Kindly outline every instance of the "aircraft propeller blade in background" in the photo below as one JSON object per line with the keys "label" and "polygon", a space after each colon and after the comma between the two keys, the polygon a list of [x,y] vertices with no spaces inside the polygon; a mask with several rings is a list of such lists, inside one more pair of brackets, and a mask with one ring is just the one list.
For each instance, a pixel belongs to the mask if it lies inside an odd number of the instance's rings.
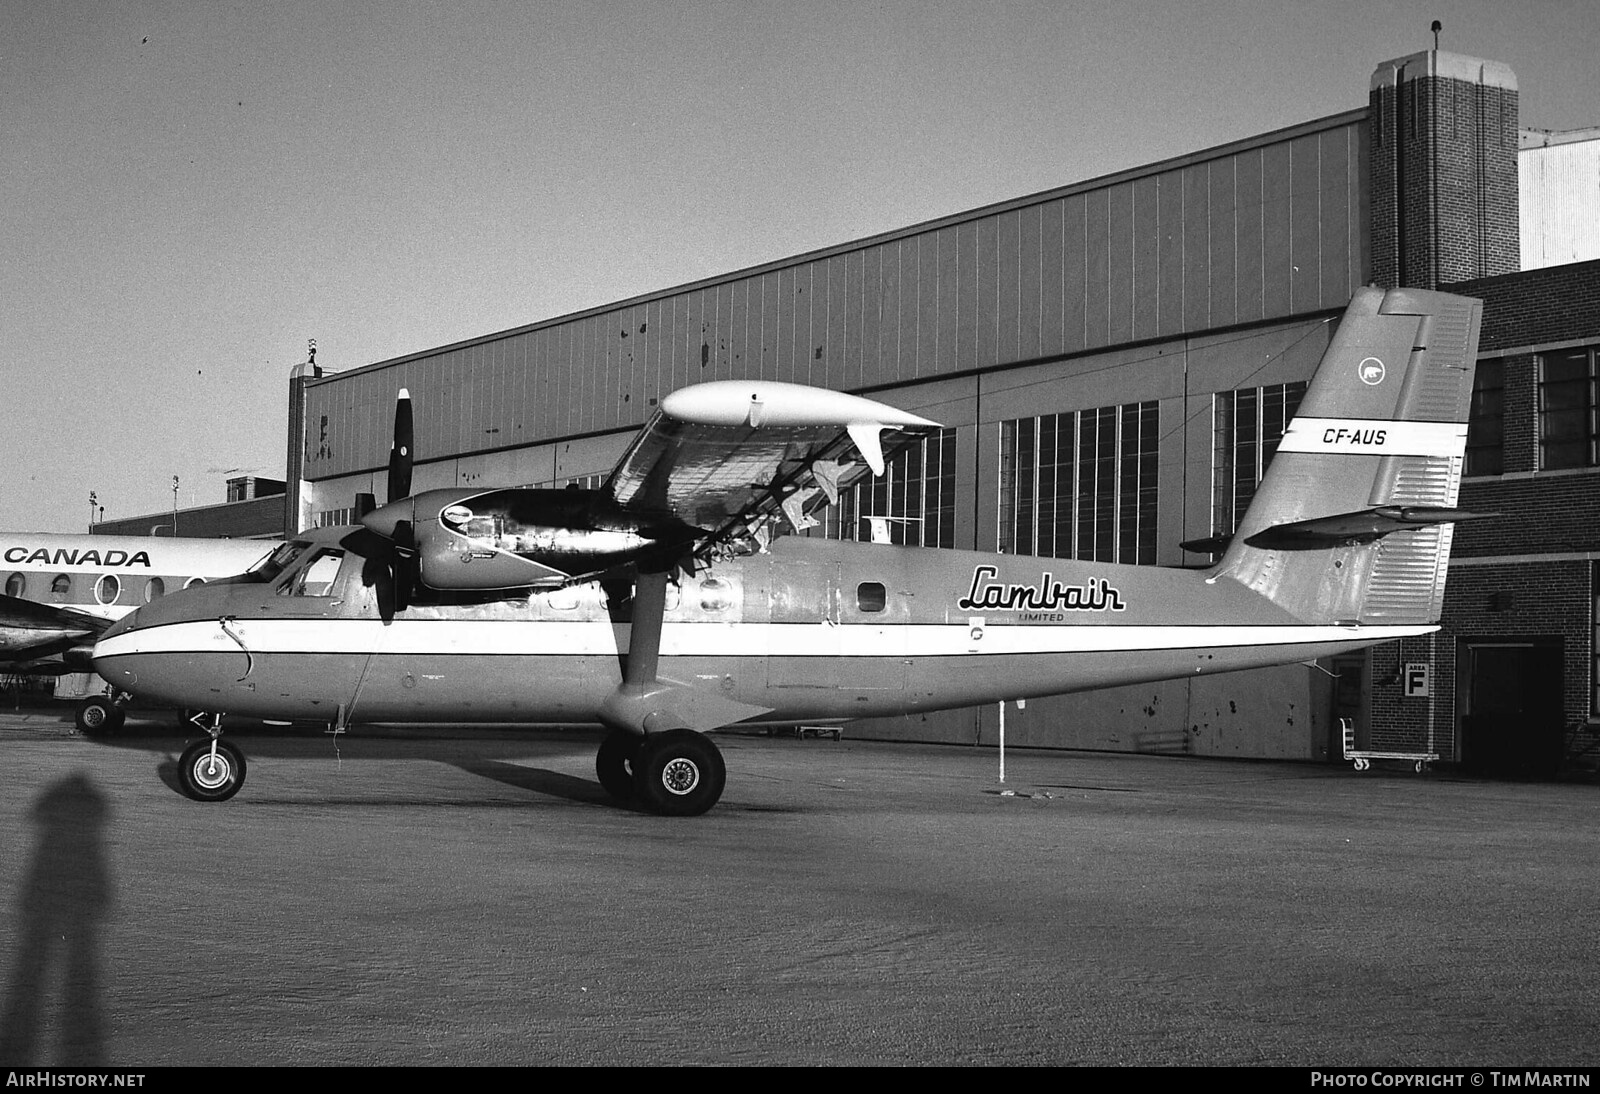
{"label": "aircraft propeller blade in background", "polygon": [[397,395],[388,471],[387,495],[382,517],[373,520],[371,515],[379,509],[371,493],[357,494],[355,501],[355,517],[366,535],[376,536],[385,541],[393,582],[393,610],[403,610],[409,604],[417,575],[415,534],[413,520],[400,518],[400,513],[405,511],[408,518],[414,515],[396,504],[409,500],[412,480],[414,431],[412,405],[408,389],[402,388]]}
{"label": "aircraft propeller blade in background", "polygon": [[387,501],[392,503],[408,496],[411,490],[413,460],[412,449],[414,439],[412,405],[408,389],[402,388],[399,392],[396,403],[392,444],[388,468],[388,486]]}

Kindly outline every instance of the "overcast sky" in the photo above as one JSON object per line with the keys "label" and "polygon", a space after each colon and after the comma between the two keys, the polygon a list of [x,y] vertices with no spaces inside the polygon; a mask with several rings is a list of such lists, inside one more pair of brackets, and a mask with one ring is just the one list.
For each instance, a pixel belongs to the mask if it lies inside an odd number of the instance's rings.
{"label": "overcast sky", "polygon": [[229,474],[283,475],[288,375],[314,337],[320,363],[341,370],[528,323],[1194,151],[1364,105],[1377,63],[1431,48],[1430,20],[1443,21],[1442,49],[1508,63],[1519,78],[1522,125],[1561,130],[1600,125],[1600,3],[1590,0],[1157,1],[903,0],[460,2],[0,0],[0,530],[85,531],[94,490],[108,519],[170,510],[175,474],[183,506],[221,502]]}

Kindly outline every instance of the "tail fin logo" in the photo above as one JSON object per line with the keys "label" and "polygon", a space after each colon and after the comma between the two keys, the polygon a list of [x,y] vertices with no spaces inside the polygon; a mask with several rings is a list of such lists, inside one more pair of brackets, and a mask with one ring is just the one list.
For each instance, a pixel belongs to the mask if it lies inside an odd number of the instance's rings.
{"label": "tail fin logo", "polygon": [[1358,375],[1362,382],[1370,386],[1375,386],[1384,381],[1386,374],[1386,368],[1382,361],[1373,357],[1368,357],[1363,360],[1358,367]]}

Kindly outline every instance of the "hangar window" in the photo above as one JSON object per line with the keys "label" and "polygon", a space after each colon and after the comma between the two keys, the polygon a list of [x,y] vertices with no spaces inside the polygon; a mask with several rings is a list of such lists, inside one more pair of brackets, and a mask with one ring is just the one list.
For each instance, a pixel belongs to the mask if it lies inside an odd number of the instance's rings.
{"label": "hangar window", "polygon": [[112,574],[106,574],[99,579],[95,587],[95,597],[97,602],[102,605],[109,605],[114,603],[120,594],[121,589],[119,577]]}
{"label": "hangar window", "polygon": [[59,574],[52,580],[51,591],[52,598],[58,601],[65,601],[71,594],[71,577],[66,574]]}
{"label": "hangar window", "polygon": [[1235,531],[1307,389],[1305,381],[1218,393],[1213,398],[1213,500],[1212,533],[1229,536]]}
{"label": "hangar window", "polygon": [[159,598],[164,594],[165,589],[163,579],[159,577],[152,577],[147,581],[144,592],[144,599],[147,603]]}
{"label": "hangar window", "polygon": [[1475,369],[1466,446],[1464,473],[1468,475],[1499,475],[1503,469],[1503,428],[1504,362],[1497,358],[1478,361]]}
{"label": "hangar window", "polygon": [[874,539],[874,524],[887,535],[889,542],[904,546],[951,547],[955,545],[956,478],[955,429],[943,429],[914,442],[887,461],[884,476],[866,478],[840,494],[838,506],[829,506],[821,515],[819,534],[827,538],[864,541]]}
{"label": "hangar window", "polygon": [[26,578],[24,574],[14,573],[8,576],[5,586],[5,595],[15,598],[24,598],[26,590]]}
{"label": "hangar window", "polygon": [[1597,450],[1596,379],[1597,347],[1587,347],[1542,354],[1540,358],[1540,384],[1539,395],[1541,468],[1548,469],[1592,467],[1600,463],[1600,454]]}
{"label": "hangar window", "polygon": [[857,606],[860,611],[868,613],[884,612],[887,602],[886,588],[881,582],[861,582],[857,588]]}
{"label": "hangar window", "polygon": [[342,526],[355,523],[355,510],[351,507],[346,507],[319,511],[313,515],[313,527],[317,528]]}
{"label": "hangar window", "polygon": [[1157,401],[1147,401],[1001,422],[1000,434],[998,547],[1003,553],[1147,564],[1156,562],[1157,475],[1159,455],[1159,414]]}

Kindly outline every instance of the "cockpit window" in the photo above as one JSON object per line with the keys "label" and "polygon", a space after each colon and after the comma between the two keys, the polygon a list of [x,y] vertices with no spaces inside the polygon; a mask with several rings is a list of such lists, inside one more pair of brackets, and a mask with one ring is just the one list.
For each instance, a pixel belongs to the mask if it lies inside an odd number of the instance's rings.
{"label": "cockpit window", "polygon": [[326,596],[330,594],[344,554],[342,550],[324,548],[308,559],[300,562],[298,566],[278,588],[278,595],[293,596]]}
{"label": "cockpit window", "polygon": [[270,554],[262,558],[243,575],[247,579],[264,583],[271,583],[308,549],[310,544],[303,541],[296,541],[281,545]]}

